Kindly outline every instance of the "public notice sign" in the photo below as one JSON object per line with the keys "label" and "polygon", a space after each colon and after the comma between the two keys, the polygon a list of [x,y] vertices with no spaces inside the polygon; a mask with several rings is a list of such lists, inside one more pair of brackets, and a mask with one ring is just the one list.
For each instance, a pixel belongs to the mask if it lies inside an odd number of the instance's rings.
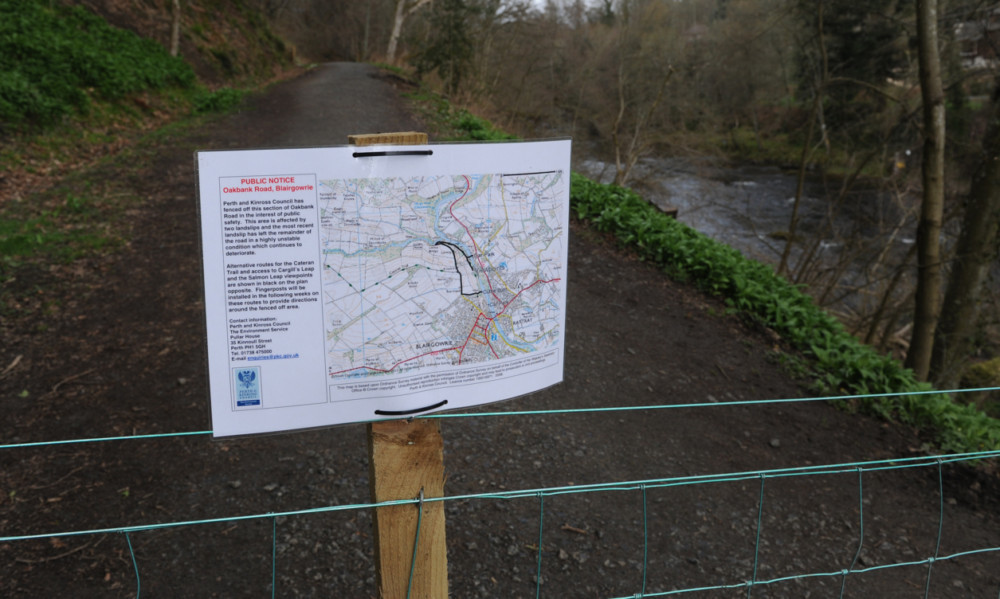
{"label": "public notice sign", "polygon": [[402,417],[508,399],[561,382],[563,371],[570,174],[569,140],[529,142],[197,152],[212,424],[214,436],[240,435]]}

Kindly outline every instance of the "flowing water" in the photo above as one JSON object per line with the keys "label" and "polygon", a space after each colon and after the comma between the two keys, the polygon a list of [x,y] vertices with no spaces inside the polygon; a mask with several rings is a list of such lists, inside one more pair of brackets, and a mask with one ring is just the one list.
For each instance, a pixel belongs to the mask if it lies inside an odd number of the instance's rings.
{"label": "flowing water", "polygon": [[[783,249],[785,234],[789,231],[797,183],[797,174],[777,167],[750,165],[725,166],[685,159],[667,158],[649,158],[637,165],[633,179],[644,197],[664,209],[678,209],[678,219],[697,230],[738,249],[746,256],[763,262],[777,264]],[[829,254],[861,239],[880,238],[881,244],[894,244],[903,249],[914,243],[915,222],[912,217],[903,220],[903,228],[894,231],[904,215],[892,195],[867,189],[848,193],[837,206],[840,181],[825,184],[816,176],[807,177],[799,209],[796,236],[802,243],[793,244],[793,255],[801,256],[802,248],[819,235],[820,251]],[[613,165],[592,160],[583,162],[580,168],[585,174],[606,182],[613,176]],[[912,205],[913,198],[903,198]]]}
{"label": "flowing water", "polygon": [[[790,249],[789,265],[794,277],[810,284],[811,292],[838,310],[850,314],[864,313],[877,299],[896,267],[904,261],[914,244],[917,199],[912,193],[878,190],[860,185],[841,195],[842,180],[826,181],[812,174],[806,180],[799,205],[795,241]],[[680,221],[713,238],[736,248],[747,257],[777,266],[789,232],[797,184],[797,173],[776,167],[751,165],[723,165],[701,160],[670,158],[645,158],[634,171],[632,184],[646,199],[664,209],[675,208]],[[606,182],[613,178],[614,166],[592,159],[577,166],[584,174]]]}

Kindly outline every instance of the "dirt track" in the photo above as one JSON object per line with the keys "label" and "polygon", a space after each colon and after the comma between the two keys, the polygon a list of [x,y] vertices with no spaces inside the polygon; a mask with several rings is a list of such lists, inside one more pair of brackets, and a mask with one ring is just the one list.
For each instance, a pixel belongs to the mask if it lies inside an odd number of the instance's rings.
{"label": "dirt track", "polygon": [[[208,430],[197,215],[192,152],[197,149],[343,144],[350,133],[419,129],[391,84],[363,65],[331,64],[277,86],[241,112],[157,147],[129,186],[144,201],[131,215],[132,243],[124,252],[46,273],[43,280],[14,282],[26,299],[39,283],[60,284],[48,311],[6,321],[0,369],[23,357],[0,382],[3,443]],[[448,495],[789,468],[919,456],[921,441],[913,433],[814,402],[588,414],[465,418],[444,421]],[[367,501],[368,487],[363,426],[353,425],[327,430],[218,442],[205,435],[0,450],[0,536],[49,533],[257,514]],[[861,504],[865,531],[856,568],[917,561],[935,555],[939,516],[938,469],[932,467],[761,479],[754,475],[730,482],[650,488],[646,492],[649,547],[646,592],[741,583],[753,577],[758,514],[761,522],[757,580],[850,568],[859,547]],[[494,408],[500,410],[727,402],[801,397],[806,394],[774,361],[776,340],[765,331],[748,330],[713,300],[669,280],[577,222],[571,232],[565,384]],[[266,518],[120,534],[111,533],[0,543],[0,596],[135,596],[137,583],[127,543],[135,548],[143,597],[269,596],[272,567],[272,521]],[[632,597],[641,591],[644,525],[641,489],[545,497],[542,597]],[[446,503],[451,593],[454,597],[534,597],[540,501],[535,498]],[[277,596],[367,597],[375,595],[369,513],[356,510],[277,519]],[[1000,546],[997,484],[993,476],[961,466],[944,466],[944,530],[938,555]],[[1000,587],[1000,551],[934,563],[930,584],[931,597],[995,597]],[[922,597],[929,568],[922,564],[847,576],[844,597]],[[840,596],[841,576],[822,576],[753,587],[754,597]],[[747,596],[746,588],[683,596]],[[112,165],[95,170],[94,177],[126,176]]]}

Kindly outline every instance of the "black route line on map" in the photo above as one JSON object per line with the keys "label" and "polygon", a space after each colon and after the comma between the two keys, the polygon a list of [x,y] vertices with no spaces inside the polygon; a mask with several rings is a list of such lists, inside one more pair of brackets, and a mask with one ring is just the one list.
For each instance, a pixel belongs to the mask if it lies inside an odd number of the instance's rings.
{"label": "black route line on map", "polygon": [[526,173],[503,173],[499,176],[504,177],[529,176],[547,174],[554,174],[560,171],[553,170],[551,171],[525,172]]}
{"label": "black route line on map", "polygon": [[461,268],[458,261],[459,253],[464,258],[469,267],[470,273],[475,274],[475,268],[472,263],[470,256],[466,254],[463,250],[453,243],[445,241],[438,241],[433,245],[438,246],[443,246],[447,248],[452,252],[455,265],[455,269],[460,279],[460,295],[465,296],[470,296],[481,295],[483,291],[477,291],[469,293],[465,293],[465,278],[463,277]]}

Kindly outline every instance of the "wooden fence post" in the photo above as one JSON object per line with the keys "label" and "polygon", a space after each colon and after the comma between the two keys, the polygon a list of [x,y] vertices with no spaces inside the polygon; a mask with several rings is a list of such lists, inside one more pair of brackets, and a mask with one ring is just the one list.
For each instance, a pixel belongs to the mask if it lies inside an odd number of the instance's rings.
{"label": "wooden fence post", "polygon": [[[379,599],[406,599],[408,590],[411,599],[442,599],[448,596],[444,501],[375,508],[373,521],[377,587]],[[413,419],[380,421],[368,424],[368,443],[370,494],[372,502],[399,500],[439,498],[444,496],[443,438],[438,420]],[[417,132],[351,135],[348,143],[358,146],[382,144],[417,145],[428,143],[428,134]]]}
{"label": "wooden fence post", "polygon": [[[447,597],[447,560],[446,553],[444,501],[375,508],[374,531],[377,582],[380,599],[405,599],[410,587],[410,598],[437,599]],[[373,502],[401,499],[428,498],[443,497],[444,474],[443,455],[443,441],[438,420],[416,419],[411,421],[399,420],[376,422],[368,425],[368,435],[371,497]],[[412,567],[412,584],[409,579]]]}

